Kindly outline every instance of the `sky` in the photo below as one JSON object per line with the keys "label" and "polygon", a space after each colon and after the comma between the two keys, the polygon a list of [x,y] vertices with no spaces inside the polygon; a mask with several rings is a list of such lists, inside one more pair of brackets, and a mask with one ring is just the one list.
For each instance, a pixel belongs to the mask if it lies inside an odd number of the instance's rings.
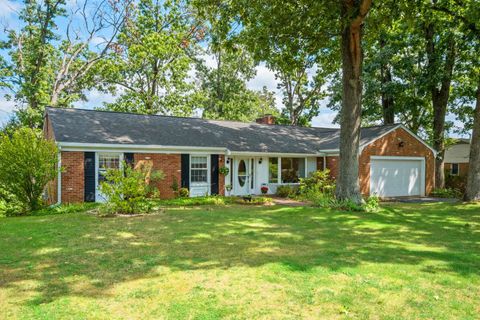
{"label": "sky", "polygon": [[[275,92],[277,108],[280,108],[282,99],[280,91],[277,88],[277,81],[275,78],[274,73],[262,64],[256,68],[256,76],[247,83],[248,88],[254,90],[261,90],[265,85],[269,91]],[[5,25],[11,28],[19,28],[20,24],[18,17],[18,13],[21,8],[21,2],[12,0],[0,0],[0,23],[2,30]],[[82,108],[91,109],[102,106],[103,102],[111,102],[116,98],[110,95],[94,90],[86,93],[88,101],[83,101],[75,103],[75,107]],[[326,107],[326,102],[322,100],[321,105],[322,105],[319,116],[313,119],[312,126],[329,127],[339,127],[331,123],[337,114]],[[7,101],[5,94],[8,93],[5,89],[0,89],[0,125],[5,123],[13,113],[14,107],[13,101]],[[0,39],[5,39],[5,35],[0,32]],[[76,0],[68,0],[67,2],[73,3]],[[208,65],[208,57],[206,61]]]}
{"label": "sky", "polygon": [[[248,88],[260,91],[265,86],[271,91],[275,93],[277,107],[281,109],[282,103],[282,97],[281,93],[277,88],[277,81],[272,71],[267,68],[263,63],[256,67],[256,76],[247,83]],[[21,8],[21,2],[14,0],[0,0],[0,26],[3,30],[4,26],[17,29],[21,27],[18,17],[18,13]],[[113,102],[116,97],[94,90],[86,93],[87,101],[78,102],[73,105],[78,108],[91,109],[102,106],[103,102]],[[337,113],[331,110],[326,107],[327,99],[320,101],[320,114],[312,120],[312,126],[319,127],[338,127],[333,121]],[[6,122],[11,116],[15,107],[13,102],[6,99],[5,94],[9,92],[0,88],[0,126]],[[448,115],[446,120],[454,121],[455,126],[463,126],[460,122],[456,121],[452,115]],[[67,6],[73,6],[76,0],[67,0]],[[0,34],[0,40],[5,39],[5,35],[2,31]],[[206,56],[206,64],[209,65],[209,60]]]}

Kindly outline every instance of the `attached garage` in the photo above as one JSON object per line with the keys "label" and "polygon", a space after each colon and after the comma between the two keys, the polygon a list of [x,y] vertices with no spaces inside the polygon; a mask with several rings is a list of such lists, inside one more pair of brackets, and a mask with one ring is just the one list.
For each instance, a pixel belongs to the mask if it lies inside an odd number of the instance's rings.
{"label": "attached garage", "polygon": [[370,163],[370,195],[376,195],[380,197],[420,196],[425,196],[425,158],[421,157],[399,157],[377,156],[372,156]]}

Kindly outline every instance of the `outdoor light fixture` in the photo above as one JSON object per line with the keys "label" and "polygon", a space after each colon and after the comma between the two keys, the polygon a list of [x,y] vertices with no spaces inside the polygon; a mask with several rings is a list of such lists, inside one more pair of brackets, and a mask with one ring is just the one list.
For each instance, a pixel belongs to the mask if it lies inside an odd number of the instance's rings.
{"label": "outdoor light fixture", "polygon": [[263,160],[263,158],[260,158],[259,160],[259,164],[261,164]]}
{"label": "outdoor light fixture", "polygon": [[398,144],[399,149],[400,148],[403,148],[405,146],[405,142],[404,141],[400,141]]}
{"label": "outdoor light fixture", "polygon": [[230,158],[227,158],[226,160],[226,164],[229,164],[230,162]]}

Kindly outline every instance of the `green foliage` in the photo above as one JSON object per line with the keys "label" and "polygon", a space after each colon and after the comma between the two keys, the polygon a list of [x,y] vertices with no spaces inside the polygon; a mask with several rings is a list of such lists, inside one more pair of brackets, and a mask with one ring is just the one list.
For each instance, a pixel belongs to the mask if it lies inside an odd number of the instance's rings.
{"label": "green foliage", "polygon": [[180,198],[188,198],[189,196],[189,190],[190,189],[186,188],[183,187],[178,190],[178,194]]}
{"label": "green foliage", "polygon": [[179,189],[179,185],[177,180],[174,176],[173,181],[171,187],[171,188],[174,193],[178,193]]}
{"label": "green foliage", "polygon": [[141,0],[131,12],[128,21],[120,33],[116,44],[117,50],[107,59],[103,62],[99,68],[106,87],[119,96],[113,103],[106,103],[104,108],[117,111],[150,114],[168,114],[182,116],[191,115],[195,104],[193,91],[194,85],[187,78],[193,62],[190,56],[194,56],[196,49],[196,44],[202,37],[201,30],[196,27],[185,1],[167,1]]}
{"label": "green foliage", "polygon": [[335,189],[335,182],[330,176],[330,169],[324,170],[318,170],[312,173],[306,178],[300,178],[300,182],[299,191],[300,194],[315,193],[319,193],[327,195],[333,196]]}
{"label": "green foliage", "polygon": [[294,197],[298,192],[298,186],[282,185],[277,186],[276,195],[283,198]]}
{"label": "green foliage", "polygon": [[96,208],[100,205],[97,203],[85,202],[82,203],[54,205],[37,210],[31,213],[32,216],[39,216],[54,215],[61,214],[80,213],[88,211]]}
{"label": "green foliage", "polygon": [[24,214],[25,212],[24,206],[19,202],[15,196],[4,187],[0,186],[0,217],[5,216],[9,217],[10,216],[15,216]]}
{"label": "green foliage", "polygon": [[451,198],[458,199],[462,198],[463,194],[463,192],[458,189],[448,188],[445,188],[441,189],[434,189],[431,194],[431,196],[441,198]]}
{"label": "green foliage", "polygon": [[41,196],[48,182],[52,181],[57,176],[57,148],[54,142],[43,139],[40,133],[32,129],[22,128],[17,130],[10,135],[4,134],[0,137],[0,185],[12,195],[22,205],[22,213],[38,209],[42,206],[42,201]]}
{"label": "green foliage", "polygon": [[106,199],[106,204],[101,208],[100,213],[106,215],[117,213],[133,214],[138,213],[147,212],[151,209],[147,200],[150,196],[158,196],[158,190],[155,186],[155,182],[164,179],[164,174],[160,171],[152,171],[151,166],[145,165],[137,168],[133,168],[124,162],[123,165],[124,170],[112,169],[107,170],[104,177],[106,180],[100,183],[100,190]]}
{"label": "green foliage", "polygon": [[224,166],[223,166],[219,168],[219,173],[224,176],[227,176],[228,175],[230,170],[229,169],[228,167]]}

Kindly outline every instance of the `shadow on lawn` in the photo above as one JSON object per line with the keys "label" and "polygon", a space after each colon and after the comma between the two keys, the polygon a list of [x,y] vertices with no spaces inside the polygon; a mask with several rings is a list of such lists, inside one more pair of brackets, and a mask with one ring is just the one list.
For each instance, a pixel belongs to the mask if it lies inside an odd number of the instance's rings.
{"label": "shadow on lawn", "polygon": [[385,263],[413,265],[427,261],[440,262],[424,272],[448,271],[461,275],[480,274],[480,208],[438,205],[403,205],[401,210],[393,206],[387,206],[382,212],[374,214],[320,211],[316,209],[273,207],[255,209],[242,207],[177,211],[173,210],[157,215],[129,218],[100,219],[85,215],[58,216],[14,219],[0,244],[0,287],[16,287],[23,281],[33,280],[39,282],[38,294],[28,303],[37,304],[48,302],[65,295],[95,296],[106,295],[109,288],[122,282],[159,276],[164,268],[175,271],[238,267],[242,266],[253,267],[279,262],[290,271],[307,272],[318,266],[334,270],[356,266],[362,263]]}

